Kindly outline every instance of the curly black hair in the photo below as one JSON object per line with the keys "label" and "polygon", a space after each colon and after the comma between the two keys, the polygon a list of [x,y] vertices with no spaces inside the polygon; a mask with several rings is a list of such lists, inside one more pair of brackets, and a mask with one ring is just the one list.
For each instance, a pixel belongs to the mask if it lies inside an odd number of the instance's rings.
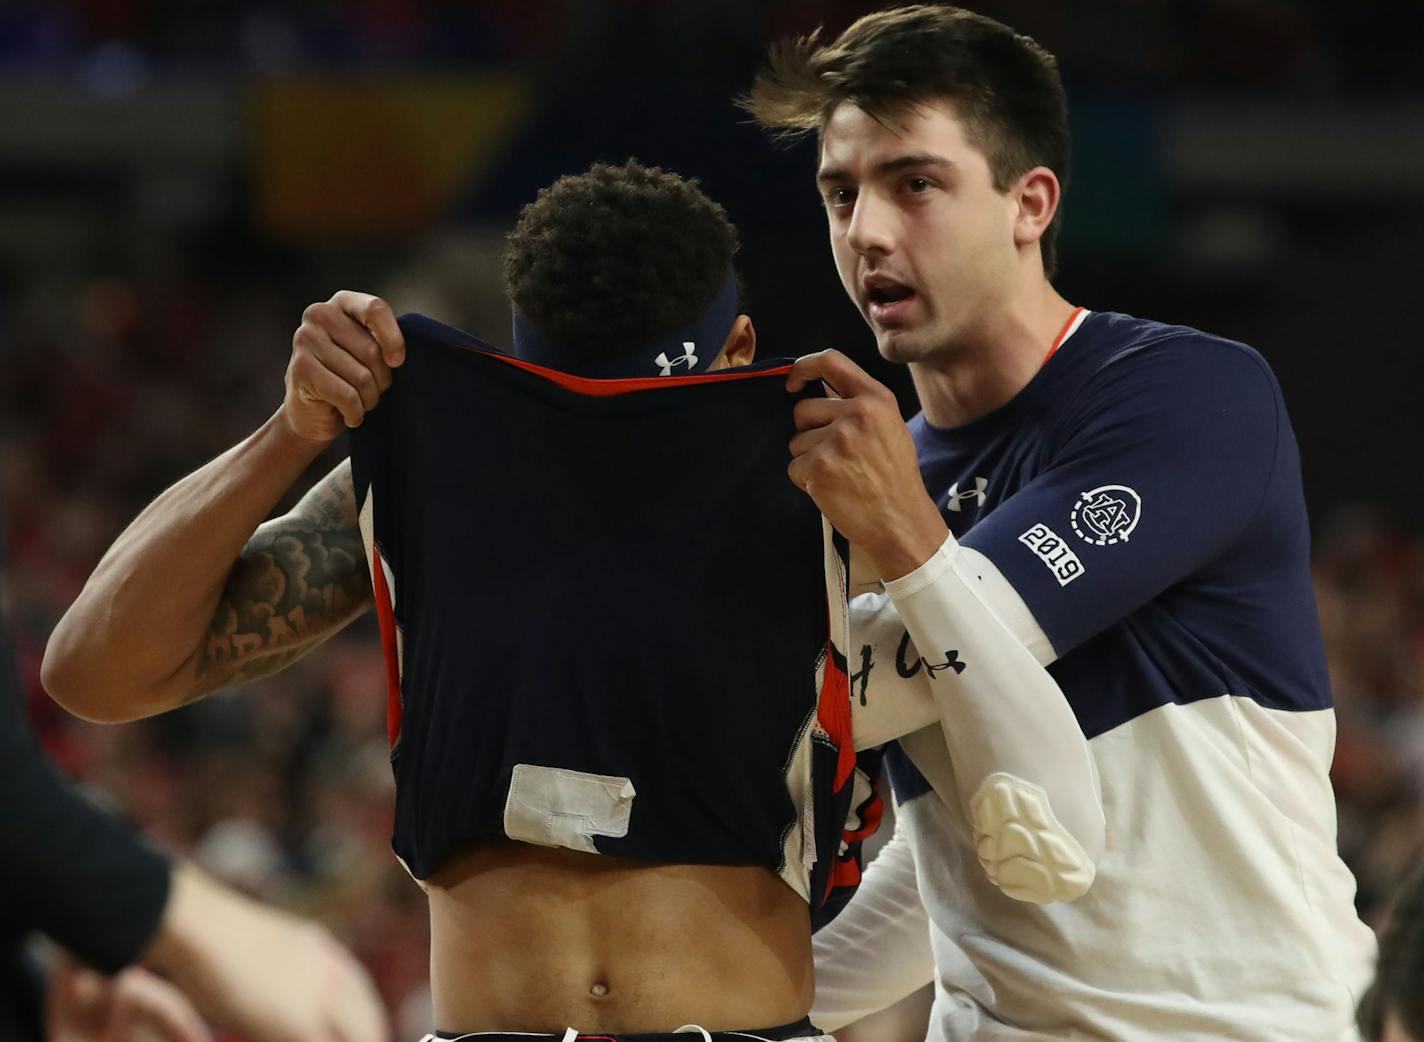
{"label": "curly black hair", "polygon": [[525,207],[505,242],[503,260],[506,293],[515,306],[545,334],[571,348],[603,354],[620,353],[690,322],[710,303],[728,275],[738,244],[737,232],[723,208],[703,194],[697,181],[630,159],[621,165],[595,164],[586,173],[561,177]]}

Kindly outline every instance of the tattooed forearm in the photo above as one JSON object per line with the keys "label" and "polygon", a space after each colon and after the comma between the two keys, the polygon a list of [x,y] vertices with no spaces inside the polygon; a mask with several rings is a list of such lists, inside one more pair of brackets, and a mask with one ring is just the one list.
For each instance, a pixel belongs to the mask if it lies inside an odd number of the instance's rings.
{"label": "tattooed forearm", "polygon": [[229,577],[198,664],[198,687],[194,696],[277,672],[347,624],[373,603],[369,574],[361,541],[349,468],[342,466],[317,485],[290,514],[262,526],[247,545]]}

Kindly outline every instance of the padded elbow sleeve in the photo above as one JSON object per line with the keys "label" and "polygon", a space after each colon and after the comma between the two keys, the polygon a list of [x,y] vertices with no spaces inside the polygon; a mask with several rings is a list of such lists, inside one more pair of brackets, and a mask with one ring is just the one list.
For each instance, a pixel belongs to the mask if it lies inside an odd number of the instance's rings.
{"label": "padded elbow sleeve", "polygon": [[990,878],[1009,896],[1036,903],[1077,898],[1089,888],[1105,846],[1105,825],[1095,768],[1084,736],[1062,691],[1035,657],[956,570],[957,545],[951,537],[919,570],[885,584],[914,645],[937,705],[958,788],[973,831],[976,852]]}

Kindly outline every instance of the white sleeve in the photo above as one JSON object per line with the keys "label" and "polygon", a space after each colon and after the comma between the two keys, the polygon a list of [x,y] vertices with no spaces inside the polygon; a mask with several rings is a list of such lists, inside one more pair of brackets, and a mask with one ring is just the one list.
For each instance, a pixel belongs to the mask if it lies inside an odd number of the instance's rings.
{"label": "white sleeve", "polygon": [[[924,566],[884,585],[914,645],[901,655],[905,664],[917,665],[916,678],[924,675],[939,712],[959,794],[973,829],[977,855],[992,880],[1009,896],[1037,903],[1073,899],[1088,890],[1105,847],[1105,824],[1095,766],[1084,735],[1063,693],[1040,661],[1053,656],[1046,640],[1015,633],[1000,615],[1016,618],[1016,629],[1026,629],[1031,613],[1000,574],[986,572],[987,559],[963,550],[951,536]],[[984,594],[994,596],[994,607],[985,602]]]}
{"label": "white sleeve", "polygon": [[1040,665],[1047,666],[1056,660],[1057,654],[1047,636],[1023,599],[989,558],[973,548],[956,544],[957,549],[953,556],[954,570],[988,609],[1033,656]]}
{"label": "white sleeve", "polygon": [[816,993],[810,1018],[822,1031],[831,1032],[894,1004],[934,979],[935,964],[930,945],[928,917],[919,896],[912,853],[906,837],[897,824],[896,832],[866,869],[861,885],[839,916],[813,935]]}
{"label": "white sleeve", "polygon": [[[854,746],[858,750],[876,747],[939,721],[939,712],[923,669],[910,669],[919,661],[896,606],[879,580],[871,577],[872,566],[854,546],[850,558],[851,579],[849,668],[851,676]],[[954,569],[1042,666],[1056,659],[1053,647],[1025,603],[989,559],[972,548],[959,547]]]}
{"label": "white sleeve", "polygon": [[900,661],[902,649],[910,662],[918,662],[897,609],[889,596],[883,593],[864,593],[850,601],[848,665],[850,676],[853,741],[857,750],[872,748],[939,722],[940,716],[930,685],[922,669],[909,676]]}

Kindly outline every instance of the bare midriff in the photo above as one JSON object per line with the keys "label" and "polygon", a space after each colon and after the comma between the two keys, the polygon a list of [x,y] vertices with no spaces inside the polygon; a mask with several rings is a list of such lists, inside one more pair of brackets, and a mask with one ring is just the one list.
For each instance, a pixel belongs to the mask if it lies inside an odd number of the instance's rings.
{"label": "bare midriff", "polygon": [[767,868],[660,864],[519,843],[500,838],[464,852],[427,881],[432,930],[431,979],[436,1027],[447,1032],[487,1031],[649,1033],[695,1024],[712,1031],[770,1027],[798,1021],[808,1013],[814,994],[808,904]]}

